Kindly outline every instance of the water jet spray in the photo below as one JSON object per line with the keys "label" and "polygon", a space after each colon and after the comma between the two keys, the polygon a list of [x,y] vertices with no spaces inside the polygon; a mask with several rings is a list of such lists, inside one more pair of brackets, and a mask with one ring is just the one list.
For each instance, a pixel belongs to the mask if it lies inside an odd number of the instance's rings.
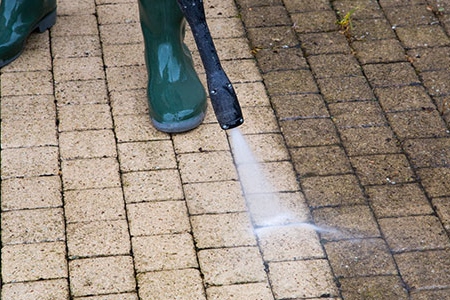
{"label": "water jet spray", "polygon": [[207,24],[203,3],[203,0],[177,0],[181,10],[192,31],[203,64],[205,69],[209,94],[216,117],[222,129],[227,130],[241,125],[244,121],[240,105],[233,87],[222,67]]}

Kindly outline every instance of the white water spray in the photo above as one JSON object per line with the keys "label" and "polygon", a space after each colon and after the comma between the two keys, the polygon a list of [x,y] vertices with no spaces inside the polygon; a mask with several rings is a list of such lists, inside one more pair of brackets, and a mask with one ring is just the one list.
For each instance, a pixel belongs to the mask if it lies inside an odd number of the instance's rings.
{"label": "white water spray", "polygon": [[[316,228],[315,226],[306,222],[307,217],[307,212],[295,212],[285,205],[288,201],[282,201],[280,192],[275,191],[273,186],[267,179],[263,170],[255,157],[243,135],[237,127],[229,131],[231,139],[232,149],[240,180],[244,195],[257,228],[285,225],[293,226],[296,224],[303,227]],[[302,206],[297,203],[296,207]],[[307,209],[305,204],[303,209]],[[295,195],[293,194],[284,194],[287,195]]]}

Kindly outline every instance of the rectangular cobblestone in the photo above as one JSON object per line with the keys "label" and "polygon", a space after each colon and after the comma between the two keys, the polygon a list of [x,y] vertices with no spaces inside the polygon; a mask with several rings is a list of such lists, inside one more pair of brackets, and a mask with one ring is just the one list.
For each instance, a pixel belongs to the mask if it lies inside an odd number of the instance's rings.
{"label": "rectangular cobblestone", "polygon": [[14,178],[6,180],[2,180],[1,185],[2,196],[1,207],[2,211],[43,208],[58,207],[62,206],[61,187],[61,181],[59,176],[44,176],[42,177],[18,178]]}
{"label": "rectangular cobblestone", "polygon": [[198,268],[198,265],[192,236],[188,233],[183,233],[179,234],[161,235],[134,237],[132,240],[133,251],[135,256],[136,271],[140,273],[157,271],[181,269]]}
{"label": "rectangular cobblestone", "polygon": [[69,298],[68,282],[64,279],[57,279],[55,280],[46,280],[18,283],[6,284],[2,286],[2,298],[4,299],[27,300],[31,298],[34,299],[44,299],[48,298],[61,299],[65,299]]}
{"label": "rectangular cobblestone", "polygon": [[2,266],[2,277],[4,283],[20,282],[41,280],[50,279],[67,278],[67,273],[66,250],[65,242],[52,242],[49,243],[6,245],[2,248],[1,254]]}
{"label": "rectangular cobblestone", "polygon": [[168,300],[176,298],[185,299],[191,299],[206,300],[203,289],[202,282],[199,271],[196,269],[185,269],[181,270],[174,270],[157,272],[153,272],[138,274],[137,278],[141,297],[145,299],[153,299],[157,297],[162,300]]}
{"label": "rectangular cobblestone", "polygon": [[51,208],[49,209],[17,210],[2,213],[1,225],[2,231],[1,239],[3,245],[48,242],[65,241],[65,230],[64,225],[63,212],[61,208]]}
{"label": "rectangular cobblestone", "polygon": [[122,192],[120,188],[105,188],[101,189],[94,189],[80,190],[64,191],[65,213],[66,223],[83,222],[89,222],[103,220],[110,220],[125,219],[125,212],[123,196]]}
{"label": "rectangular cobblestone", "polygon": [[69,268],[71,276],[70,288],[73,296],[87,296],[95,294],[109,294],[134,291],[136,284],[134,276],[132,260],[130,256],[112,256],[108,257],[103,257],[73,260],[69,262]]}

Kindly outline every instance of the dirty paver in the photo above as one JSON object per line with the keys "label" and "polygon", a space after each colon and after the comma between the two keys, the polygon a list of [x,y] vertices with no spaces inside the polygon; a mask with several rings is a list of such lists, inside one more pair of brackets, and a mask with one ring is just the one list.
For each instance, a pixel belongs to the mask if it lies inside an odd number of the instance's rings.
{"label": "dirty paver", "polygon": [[[1,299],[190,299],[276,299],[450,299],[450,84],[450,2],[442,0],[269,0],[205,0],[206,15],[224,66],[238,93],[246,122],[239,128],[258,163],[241,163],[242,143],[236,143],[239,133],[221,131],[210,108],[202,126],[185,134],[167,134],[156,131],[149,122],[145,91],[147,79],[136,0],[85,0],[76,2],[58,1],[58,22],[49,32],[31,35],[24,53],[14,62],[0,70],[1,137]],[[205,77],[191,34],[185,37],[201,78]],[[351,26],[347,32],[335,23],[351,11]]]}

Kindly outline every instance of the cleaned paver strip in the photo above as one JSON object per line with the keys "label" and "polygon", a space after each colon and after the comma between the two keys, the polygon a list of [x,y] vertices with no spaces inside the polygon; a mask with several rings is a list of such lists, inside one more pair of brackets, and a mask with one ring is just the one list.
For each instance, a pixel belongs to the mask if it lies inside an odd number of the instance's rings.
{"label": "cleaned paver strip", "polygon": [[[150,124],[145,96],[146,79],[142,40],[135,1],[60,1],[57,23],[49,32],[31,35],[23,55],[0,71],[1,119],[2,299],[277,299],[447,299],[449,292],[450,218],[449,119],[450,38],[447,3],[433,0],[402,1],[394,0],[328,0],[312,1],[210,0],[205,2],[208,20],[226,71],[235,85],[247,121],[239,130],[244,134],[275,194],[261,194],[268,186],[251,185],[243,165],[236,166],[231,136],[218,127],[211,108],[202,126],[185,134],[169,135],[156,131]],[[352,29],[346,37],[334,22],[355,7]],[[189,32],[186,38],[201,76],[205,75]],[[300,221],[310,221],[328,230],[316,232],[313,228],[293,226]],[[287,219],[277,219],[267,228],[267,218],[291,212]]]}

